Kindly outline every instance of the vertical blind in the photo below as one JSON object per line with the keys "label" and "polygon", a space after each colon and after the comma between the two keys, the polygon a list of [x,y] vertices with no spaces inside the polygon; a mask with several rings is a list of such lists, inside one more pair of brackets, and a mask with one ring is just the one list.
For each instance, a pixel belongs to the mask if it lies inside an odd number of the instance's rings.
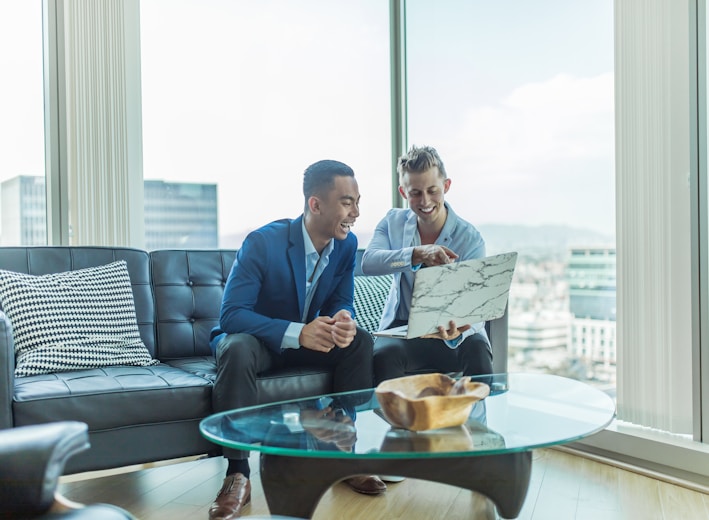
{"label": "vertical blind", "polygon": [[71,227],[70,242],[75,245],[124,245],[140,246],[143,241],[142,206],[142,170],[139,93],[140,89],[138,25],[138,0],[108,0],[97,2],[66,0],[63,5],[63,43],[64,61],[63,78],[66,95],[66,117],[62,131],[66,133],[69,222]]}
{"label": "vertical blind", "polygon": [[689,77],[687,23],[687,6],[673,0],[621,0],[615,6],[616,149],[617,281],[618,328],[617,403],[618,418],[631,423],[673,433],[692,434],[691,305],[690,205],[689,170]]}

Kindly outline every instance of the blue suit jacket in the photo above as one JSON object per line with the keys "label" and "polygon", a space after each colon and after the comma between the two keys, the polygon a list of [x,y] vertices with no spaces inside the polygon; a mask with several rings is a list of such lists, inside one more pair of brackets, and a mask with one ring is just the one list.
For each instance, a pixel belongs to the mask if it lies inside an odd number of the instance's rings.
{"label": "blue suit jacket", "polygon": [[[301,216],[294,220],[286,219],[273,222],[249,234],[238,251],[224,290],[220,316],[220,325],[212,331],[212,338],[221,333],[247,333],[263,341],[269,349],[279,352],[284,333],[291,322],[301,322],[306,293],[305,255]],[[304,323],[308,323],[319,315],[331,316],[341,309],[347,309],[355,319],[353,303],[354,271],[357,246],[356,236],[350,233],[345,240],[336,240],[327,265],[321,276]]]}

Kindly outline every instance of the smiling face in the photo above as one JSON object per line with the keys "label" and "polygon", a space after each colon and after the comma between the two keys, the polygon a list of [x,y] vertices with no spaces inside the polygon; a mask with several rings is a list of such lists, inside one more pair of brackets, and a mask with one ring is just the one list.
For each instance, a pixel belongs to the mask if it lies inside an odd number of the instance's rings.
{"label": "smiling face", "polygon": [[419,225],[430,229],[441,230],[448,215],[444,205],[444,195],[450,187],[450,179],[444,178],[440,173],[438,167],[434,166],[420,173],[404,172],[402,176],[399,191],[403,198],[409,201],[409,206],[416,215]]}
{"label": "smiling face", "polygon": [[307,202],[309,210],[306,214],[306,228],[315,247],[320,252],[331,239],[342,240],[346,238],[359,215],[359,206],[360,196],[357,183],[353,176],[334,176],[332,185],[329,190],[310,196]]}

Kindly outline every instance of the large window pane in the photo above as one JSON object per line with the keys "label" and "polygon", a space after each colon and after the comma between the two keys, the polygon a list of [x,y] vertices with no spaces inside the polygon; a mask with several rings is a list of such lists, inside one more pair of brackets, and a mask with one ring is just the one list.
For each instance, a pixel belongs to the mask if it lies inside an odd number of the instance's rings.
{"label": "large window pane", "polygon": [[[361,194],[361,216],[354,229],[363,247],[390,202],[388,5],[382,1],[280,0],[142,0],[141,5],[141,35],[143,100],[144,176],[147,180],[166,183],[160,190],[155,184],[146,190],[146,247],[205,246],[238,247],[248,231],[274,219],[298,216],[303,210],[302,173],[309,164],[321,159],[338,159],[355,168]],[[179,237],[179,244],[166,242],[165,237]],[[204,210],[210,203],[214,213]]]}
{"label": "large window pane", "polygon": [[410,144],[430,144],[439,150],[452,183],[447,199],[458,214],[481,229],[491,254],[513,250],[520,254],[510,299],[509,370],[552,372],[594,382],[612,391],[615,383],[615,232],[614,187],[613,1],[587,3],[546,0],[535,2],[512,0],[499,2],[410,0],[407,5],[408,137]]}
{"label": "large window pane", "polygon": [[45,245],[47,240],[46,227],[43,97],[42,24],[41,1],[4,0],[0,4],[0,67],[3,79],[0,83],[0,175],[0,245]]}

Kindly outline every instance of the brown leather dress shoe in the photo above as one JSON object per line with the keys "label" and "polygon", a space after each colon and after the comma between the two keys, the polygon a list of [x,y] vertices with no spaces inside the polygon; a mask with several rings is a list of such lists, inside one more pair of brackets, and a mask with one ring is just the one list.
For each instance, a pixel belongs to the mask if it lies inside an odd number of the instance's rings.
{"label": "brown leather dress shoe", "polygon": [[343,480],[348,485],[355,491],[363,494],[372,495],[378,495],[384,493],[387,488],[386,484],[377,476],[356,476]]}
{"label": "brown leather dress shoe", "polygon": [[251,485],[249,479],[239,472],[226,477],[220,490],[209,510],[209,520],[231,520],[240,517],[243,506],[250,502],[251,494]]}

